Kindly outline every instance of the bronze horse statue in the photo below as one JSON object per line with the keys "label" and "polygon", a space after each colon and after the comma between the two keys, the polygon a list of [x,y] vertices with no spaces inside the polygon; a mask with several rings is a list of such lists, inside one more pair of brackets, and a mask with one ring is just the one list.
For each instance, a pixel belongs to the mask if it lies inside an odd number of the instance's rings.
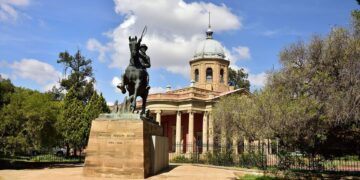
{"label": "bronze horse statue", "polygon": [[134,112],[136,108],[136,100],[139,95],[142,99],[142,104],[141,115],[146,114],[146,105],[147,99],[149,92],[150,87],[148,86],[148,82],[149,76],[145,68],[151,67],[149,62],[148,65],[144,65],[141,60],[141,57],[139,53],[140,45],[142,37],[138,41],[136,35],[134,38],[130,37],[129,38],[130,58],[130,62],[125,71],[125,74],[122,75],[122,82],[117,86],[122,92],[124,95],[126,92],[126,90],[130,93],[127,99],[130,103],[130,112]]}

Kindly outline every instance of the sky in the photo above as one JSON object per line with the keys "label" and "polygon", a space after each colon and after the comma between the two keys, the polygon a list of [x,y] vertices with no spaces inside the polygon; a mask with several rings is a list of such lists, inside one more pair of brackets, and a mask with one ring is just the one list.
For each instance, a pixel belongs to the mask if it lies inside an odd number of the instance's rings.
{"label": "sky", "polygon": [[146,25],[148,29],[143,41],[149,48],[147,52],[151,59],[152,67],[148,70],[150,77],[151,93],[164,92],[168,84],[174,89],[190,86],[190,68],[189,63],[198,44],[204,39],[208,24],[208,12],[211,12],[211,26],[214,33],[214,39],[219,41],[224,48],[232,68],[244,68],[249,75],[251,90],[260,89],[266,82],[267,71],[281,68],[278,56],[281,50],[292,43],[299,41],[308,42],[313,35],[326,36],[331,28],[339,26],[350,27],[350,11],[360,8],[355,0],[304,0],[300,1],[278,0],[223,0],[198,1],[180,0],[75,0],[0,0],[0,75],[4,78],[9,78],[15,85],[45,92],[58,84],[59,80],[64,77],[63,65],[57,63],[59,53],[65,51],[73,54],[78,50],[87,58],[92,60],[92,64],[96,81],[96,89],[103,94],[109,104],[124,97],[115,87],[129,60],[128,36],[141,36],[142,29]]}

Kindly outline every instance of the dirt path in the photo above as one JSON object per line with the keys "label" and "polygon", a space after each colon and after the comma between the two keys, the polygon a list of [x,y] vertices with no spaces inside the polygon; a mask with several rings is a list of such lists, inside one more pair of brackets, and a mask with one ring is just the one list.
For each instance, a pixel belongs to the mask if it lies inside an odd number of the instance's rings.
{"label": "dirt path", "polygon": [[[101,179],[110,180],[113,178],[102,178],[82,177],[82,167],[63,167],[61,168],[30,169],[24,170],[0,170],[0,180],[99,180]],[[235,179],[236,175],[240,173],[238,171],[222,169],[210,167],[202,167],[191,165],[181,165],[179,166],[173,166],[166,172],[147,178],[152,180],[163,179],[182,179],[189,180],[194,179],[198,180],[203,179]]]}

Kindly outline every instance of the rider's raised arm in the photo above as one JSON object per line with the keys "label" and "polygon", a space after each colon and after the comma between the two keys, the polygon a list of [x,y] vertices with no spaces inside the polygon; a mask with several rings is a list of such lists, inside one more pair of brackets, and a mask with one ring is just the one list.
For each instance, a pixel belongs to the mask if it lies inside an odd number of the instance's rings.
{"label": "rider's raised arm", "polygon": [[142,38],[143,37],[139,38],[137,43],[138,45],[138,47],[140,47],[142,39]]}

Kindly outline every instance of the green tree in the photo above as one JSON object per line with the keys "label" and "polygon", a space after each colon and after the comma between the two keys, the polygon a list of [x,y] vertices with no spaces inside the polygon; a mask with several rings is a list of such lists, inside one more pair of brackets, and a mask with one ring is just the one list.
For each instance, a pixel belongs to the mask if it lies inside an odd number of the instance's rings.
{"label": "green tree", "polygon": [[280,61],[282,68],[269,74],[267,85],[260,91],[255,92],[249,97],[223,97],[215,108],[214,114],[219,120],[221,126],[227,126],[230,130],[241,133],[250,138],[279,138],[282,145],[290,149],[298,149],[307,153],[329,155],[360,154],[360,148],[360,72],[360,40],[359,31],[360,18],[358,11],[353,11],[353,27],[348,29],[336,27],[325,37],[315,36],[307,43],[300,41],[289,45],[280,52]]}
{"label": "green tree", "polygon": [[[62,134],[67,146],[68,152],[70,147],[73,147],[76,154],[76,150],[82,150],[87,144],[91,125],[91,121],[98,117],[100,113],[110,112],[102,95],[98,95],[94,88],[94,80],[92,71],[91,60],[83,57],[79,51],[73,56],[66,52],[60,52],[58,63],[62,63],[64,66],[64,74],[70,73],[66,78],[61,80],[61,84],[62,88],[68,91],[65,95],[62,116],[62,118],[59,124]],[[55,88],[51,93],[55,98],[61,96]]]}
{"label": "green tree", "polygon": [[229,67],[228,69],[229,81],[230,82],[234,85],[236,89],[240,88],[244,88],[248,90],[249,92],[250,88],[250,83],[248,79],[248,75],[243,68],[236,70],[233,69]]}
{"label": "green tree", "polygon": [[84,119],[82,127],[85,128],[81,131],[83,132],[82,135],[83,136],[82,141],[83,139],[82,145],[85,146],[86,146],[88,141],[90,130],[91,125],[91,121],[95,119],[102,113],[108,113],[111,111],[110,110],[106,104],[106,102],[101,93],[99,96],[97,93],[94,93],[89,102],[86,106],[82,115]]}
{"label": "green tree", "polygon": [[82,115],[83,115],[84,120],[83,123],[84,130],[83,137],[83,145],[86,146],[88,141],[90,130],[91,125],[91,121],[98,117],[101,112],[102,112],[101,107],[99,103],[100,98],[98,94],[96,93],[94,93],[89,102],[86,106]]}
{"label": "green tree", "polygon": [[99,105],[101,110],[101,113],[110,113],[110,109],[109,106],[108,106],[106,101],[101,92],[100,95],[100,96],[98,100],[99,101]]}
{"label": "green tree", "polygon": [[65,95],[61,90],[61,88],[57,88],[56,86],[53,86],[51,90],[47,91],[46,93],[51,95],[52,96],[54,100],[61,101],[64,99]]}
{"label": "green tree", "polygon": [[77,95],[74,88],[71,88],[67,93],[65,97],[63,102],[61,119],[59,122],[58,126],[62,135],[63,139],[66,144],[67,148],[67,156],[71,155],[70,154],[70,147],[73,147],[75,150],[80,149],[83,147],[84,137],[83,133],[84,134],[86,130],[86,126],[87,124],[84,119],[82,114],[85,108],[84,103],[77,98]]}
{"label": "green tree", "polygon": [[5,105],[9,103],[10,101],[10,95],[15,91],[15,87],[14,86],[9,79],[2,79],[0,75],[0,109]]}
{"label": "green tree", "polygon": [[282,96],[275,93],[267,88],[262,90],[253,92],[251,95],[243,94],[238,94],[222,97],[215,107],[213,111],[216,126],[221,132],[221,129],[226,129],[226,136],[229,138],[236,136],[243,137],[252,140],[263,139],[277,136],[275,132],[280,131],[285,119],[280,116],[282,110],[285,106],[281,107],[280,104]]}
{"label": "green tree", "polygon": [[[314,36],[309,43],[298,42],[291,45],[284,49],[280,54],[280,58],[283,68],[279,70],[268,83],[274,89],[281,90],[281,95],[285,96],[287,100],[281,103],[289,107],[282,116],[288,115],[290,119],[288,124],[294,124],[290,132],[282,135],[292,140],[292,144],[306,151],[314,153],[332,154],[341,153],[355,153],[360,151],[360,147],[356,146],[354,152],[354,146],[349,146],[349,144],[359,144],[360,98],[360,76],[359,72],[360,66],[360,53],[359,25],[359,18],[358,14],[353,12],[353,26],[351,29],[339,28],[333,28],[327,37]],[[296,102],[291,106],[288,105]]]}
{"label": "green tree", "polygon": [[[80,51],[78,50],[74,56],[70,55],[67,51],[59,53],[59,58],[56,62],[64,64],[64,73],[67,77],[61,80],[60,84],[62,88],[68,91],[72,88],[74,88],[75,94],[77,98],[85,103],[89,101],[91,97],[94,92],[94,85],[95,79],[93,78],[92,65],[91,67],[92,59],[87,59],[83,56],[82,56]],[[68,75],[66,74],[71,73]]]}
{"label": "green tree", "polygon": [[[263,136],[264,131],[263,126],[262,119],[259,118],[258,114],[253,111],[258,110],[254,107],[256,106],[254,96],[250,97],[246,95],[233,95],[227,96],[222,98],[215,106],[213,113],[215,119],[216,119],[215,123],[216,131],[221,133],[222,129],[227,131],[222,133],[228,138],[235,136],[245,137],[252,140],[258,139]],[[219,136],[219,133],[216,135]]]}
{"label": "green tree", "polygon": [[15,88],[15,91],[11,94],[9,103],[3,107],[0,113],[0,146],[6,154],[27,153],[32,150],[38,150],[42,147],[52,147],[57,140],[58,134],[55,124],[60,116],[58,116],[60,109],[59,102],[53,101],[50,95],[27,89],[21,88]]}

